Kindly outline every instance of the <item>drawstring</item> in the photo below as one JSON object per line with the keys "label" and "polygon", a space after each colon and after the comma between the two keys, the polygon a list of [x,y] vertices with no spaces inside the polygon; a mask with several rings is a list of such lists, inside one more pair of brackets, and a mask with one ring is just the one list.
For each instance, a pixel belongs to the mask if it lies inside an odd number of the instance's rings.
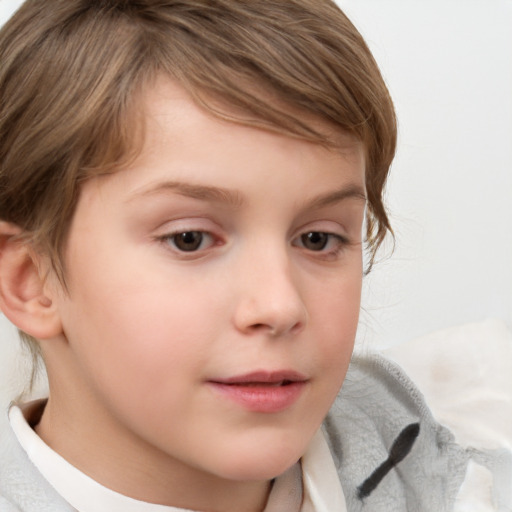
{"label": "drawstring", "polygon": [[405,427],[400,433],[393,443],[389,452],[389,457],[378,467],[371,474],[358,488],[358,498],[362,500],[367,497],[373,492],[390,470],[402,461],[408,454],[412,448],[416,439],[419,435],[420,427],[420,423],[414,423]]}

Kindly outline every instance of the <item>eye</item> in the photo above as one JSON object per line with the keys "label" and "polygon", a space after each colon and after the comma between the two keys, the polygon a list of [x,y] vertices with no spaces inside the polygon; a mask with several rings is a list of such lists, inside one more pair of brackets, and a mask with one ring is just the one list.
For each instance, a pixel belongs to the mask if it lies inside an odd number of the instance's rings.
{"label": "eye", "polygon": [[329,255],[335,255],[349,242],[342,236],[337,234],[317,231],[311,231],[302,234],[294,241],[293,245],[312,252],[317,252]]}
{"label": "eye", "polygon": [[301,243],[303,247],[309,250],[316,251],[320,251],[324,250],[328,243],[331,235],[327,233],[317,232],[311,232],[301,235]]}
{"label": "eye", "polygon": [[206,232],[198,231],[183,231],[185,232],[176,233],[164,236],[164,239],[177,250],[183,252],[192,252],[209,247],[213,244],[212,236]]}

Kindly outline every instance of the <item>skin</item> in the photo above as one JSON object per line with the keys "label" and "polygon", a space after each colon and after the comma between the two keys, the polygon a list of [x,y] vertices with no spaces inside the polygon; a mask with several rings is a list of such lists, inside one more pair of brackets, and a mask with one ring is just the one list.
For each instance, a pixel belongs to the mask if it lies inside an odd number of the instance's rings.
{"label": "skin", "polygon": [[[364,151],[358,143],[340,133],[340,150],[329,150],[315,144],[215,119],[196,106],[180,87],[163,78],[144,95],[147,130],[143,151],[129,168],[84,183],[64,254],[68,292],[50,275],[45,292],[59,316],[62,328],[55,336],[41,341],[50,381],[50,399],[36,432],[59,454],[103,485],[136,499],[197,510],[218,511],[263,510],[272,480],[296,462],[303,455],[341,386],[351,357],[358,318],[362,277],[362,224],[364,216]],[[287,369],[301,373],[307,380],[293,405],[274,413],[251,411],[212,389],[210,382],[259,370],[272,371]],[[195,241],[182,250],[177,234],[189,232],[184,241]]]}

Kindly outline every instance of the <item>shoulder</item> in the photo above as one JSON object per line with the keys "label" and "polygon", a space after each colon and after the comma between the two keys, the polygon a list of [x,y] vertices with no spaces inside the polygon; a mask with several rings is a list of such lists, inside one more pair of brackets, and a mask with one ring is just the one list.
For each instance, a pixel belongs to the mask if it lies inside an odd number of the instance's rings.
{"label": "shoulder", "polygon": [[0,415],[0,512],[69,512],[73,510],[67,506],[46,481],[32,463],[18,441],[9,423],[7,410],[1,410]]}
{"label": "shoulder", "polygon": [[8,512],[21,510],[14,504],[13,493],[17,494],[16,487],[22,485],[23,477],[19,472],[17,461],[16,446],[17,441],[10,427],[7,414],[7,409],[0,411],[0,512]]}
{"label": "shoulder", "polygon": [[395,512],[413,510],[417,512],[452,511],[470,460],[482,454],[458,445],[450,431],[436,422],[422,395],[413,383],[397,365],[377,354],[354,355],[342,389],[325,422],[324,427],[345,493],[349,511]]}

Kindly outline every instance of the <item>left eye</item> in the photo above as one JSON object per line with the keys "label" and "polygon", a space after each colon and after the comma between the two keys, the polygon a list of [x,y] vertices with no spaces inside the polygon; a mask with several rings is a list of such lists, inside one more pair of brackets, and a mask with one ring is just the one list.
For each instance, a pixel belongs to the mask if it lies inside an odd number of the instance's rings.
{"label": "left eye", "polygon": [[178,250],[182,252],[192,252],[197,251],[213,244],[211,235],[205,232],[199,231],[186,231],[184,232],[177,233],[167,236],[166,240]]}
{"label": "left eye", "polygon": [[312,232],[301,235],[301,240],[302,246],[309,250],[318,251],[324,250],[329,241],[330,235],[326,233],[318,232]]}
{"label": "left eye", "polygon": [[343,244],[343,240],[341,236],[330,233],[312,231],[301,235],[297,244],[307,250],[317,252],[324,251],[327,249],[333,249]]}

